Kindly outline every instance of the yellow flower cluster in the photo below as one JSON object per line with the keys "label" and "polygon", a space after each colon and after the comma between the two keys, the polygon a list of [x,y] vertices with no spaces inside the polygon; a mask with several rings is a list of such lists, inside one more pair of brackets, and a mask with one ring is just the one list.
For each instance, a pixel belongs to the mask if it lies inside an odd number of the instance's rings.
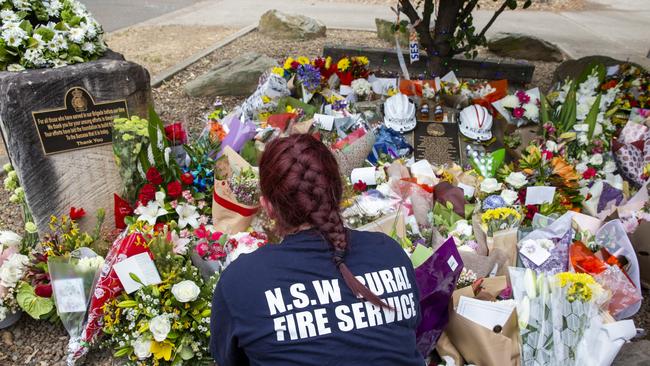
{"label": "yellow flower cluster", "polygon": [[572,302],[578,300],[583,302],[587,302],[591,300],[593,295],[593,287],[598,285],[591,275],[583,273],[578,273],[564,272],[556,275],[556,279],[558,279],[560,287],[565,287],[570,286],[567,290],[567,301]]}
{"label": "yellow flower cluster", "polygon": [[481,219],[483,223],[487,223],[491,221],[498,220],[504,220],[509,218],[513,218],[516,220],[521,220],[521,214],[513,208],[507,207],[500,207],[502,208],[491,209],[482,214]]}
{"label": "yellow flower cluster", "polygon": [[341,71],[345,71],[349,68],[351,63],[349,58],[342,58],[342,59],[338,61],[337,66],[338,70]]}

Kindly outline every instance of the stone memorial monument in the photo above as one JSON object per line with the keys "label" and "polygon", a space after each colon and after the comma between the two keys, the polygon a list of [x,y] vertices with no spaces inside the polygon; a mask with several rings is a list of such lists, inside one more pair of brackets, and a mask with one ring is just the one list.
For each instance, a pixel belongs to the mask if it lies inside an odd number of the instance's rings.
{"label": "stone memorial monument", "polygon": [[[91,216],[100,208],[106,209],[106,228],[114,228],[113,193],[120,193],[121,181],[114,159],[111,145],[113,119],[119,116],[147,115],[148,106],[152,104],[149,72],[141,66],[127,61],[119,54],[109,51],[99,60],[59,68],[37,69],[19,72],[0,72],[0,129],[7,152],[25,191],[25,196],[40,232],[47,230],[50,216],[68,214],[70,207],[83,207]],[[94,224],[93,220],[85,220],[81,227],[89,228]]]}

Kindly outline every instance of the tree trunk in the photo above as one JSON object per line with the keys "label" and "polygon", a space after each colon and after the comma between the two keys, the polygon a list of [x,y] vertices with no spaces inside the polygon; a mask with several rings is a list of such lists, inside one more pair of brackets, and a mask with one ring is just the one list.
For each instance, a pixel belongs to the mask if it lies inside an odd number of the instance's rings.
{"label": "tree trunk", "polygon": [[[428,72],[435,76],[442,76],[450,70],[449,61],[453,57],[451,41],[457,28],[457,17],[461,10],[465,0],[446,0],[439,2],[439,6],[437,18],[434,29],[432,42],[428,44],[422,44],[430,57],[427,66]],[[424,37],[420,36],[420,39],[431,39],[431,37]]]}

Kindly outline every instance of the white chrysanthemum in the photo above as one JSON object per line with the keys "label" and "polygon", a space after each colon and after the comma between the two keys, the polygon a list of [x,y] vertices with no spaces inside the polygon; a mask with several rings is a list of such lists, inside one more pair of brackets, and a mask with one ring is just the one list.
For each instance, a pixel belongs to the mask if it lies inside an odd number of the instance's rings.
{"label": "white chrysanthemum", "polygon": [[28,49],[23,56],[26,61],[35,65],[36,66],[40,66],[44,60],[42,57],[43,56],[41,51],[40,50],[36,48],[31,48],[33,49]]}
{"label": "white chrysanthemum", "polygon": [[16,9],[26,11],[31,10],[31,5],[29,1],[30,0],[12,0],[12,2],[14,6]]}
{"label": "white chrysanthemum", "polygon": [[7,9],[3,9],[5,10],[0,11],[0,18],[4,24],[18,21],[19,19],[17,15],[14,11]]}
{"label": "white chrysanthemum", "polygon": [[10,64],[7,68],[8,71],[14,72],[21,71],[25,70],[25,69],[22,65],[13,63],[15,64]]}
{"label": "white chrysanthemum", "polygon": [[68,45],[66,40],[64,36],[61,32],[57,32],[52,39],[47,45],[48,49],[53,52],[57,52],[68,49]]}
{"label": "white chrysanthemum", "polygon": [[6,44],[11,47],[19,47],[28,36],[26,32],[21,28],[19,23],[15,22],[11,22],[3,24],[2,29],[2,37]]}
{"label": "white chrysanthemum", "polygon": [[528,118],[528,119],[533,121],[537,121],[539,117],[539,109],[536,105],[532,103],[527,103],[529,104],[524,105],[525,113],[524,112],[524,117]]}
{"label": "white chrysanthemum", "polygon": [[84,39],[86,34],[83,28],[78,27],[74,27],[69,30],[68,35],[68,39],[73,42],[78,44],[82,43]]}
{"label": "white chrysanthemum", "polygon": [[97,36],[97,31],[99,27],[97,23],[93,21],[89,21],[91,22],[81,22],[80,26],[85,32],[88,38],[93,38]]}
{"label": "white chrysanthemum", "polygon": [[93,53],[95,50],[95,46],[93,43],[89,42],[86,42],[82,45],[81,49],[86,52],[91,53]]}
{"label": "white chrysanthemum", "polygon": [[45,8],[47,14],[51,17],[58,17],[63,6],[63,4],[58,0],[51,0],[47,1],[43,1],[43,4]]}
{"label": "white chrysanthemum", "polygon": [[518,107],[519,105],[519,99],[514,95],[508,95],[501,100],[501,103],[503,107],[512,109]]}

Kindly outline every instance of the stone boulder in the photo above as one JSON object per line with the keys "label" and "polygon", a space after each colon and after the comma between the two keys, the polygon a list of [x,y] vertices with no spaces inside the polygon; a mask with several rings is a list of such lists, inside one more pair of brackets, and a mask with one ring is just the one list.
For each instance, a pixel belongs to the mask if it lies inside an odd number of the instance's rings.
{"label": "stone boulder", "polygon": [[574,79],[579,77],[582,74],[583,70],[593,64],[602,64],[607,67],[625,63],[625,61],[618,60],[607,56],[593,55],[595,56],[588,56],[575,60],[568,60],[561,63],[554,72],[553,77],[553,84],[566,79],[566,78],[570,78]]}
{"label": "stone boulder", "polygon": [[256,53],[249,53],[233,59],[224,61],[219,63],[209,71],[186,84],[185,91],[191,97],[235,96],[247,96],[254,92],[258,84],[259,77],[266,71],[278,65],[276,61],[268,56]]}
{"label": "stone boulder", "polygon": [[261,16],[258,27],[259,32],[274,38],[289,39],[298,39],[303,40],[308,39],[312,39],[326,36],[326,26],[318,20],[301,15],[291,14],[284,13],[274,9],[268,11]]}
{"label": "stone boulder", "polygon": [[[394,45],[395,41],[394,31],[393,30],[394,22],[388,20],[377,18],[375,18],[376,29],[378,38],[387,42],[392,45]],[[408,47],[409,43],[409,34],[407,30],[400,29],[399,34],[399,42],[402,47]]]}
{"label": "stone boulder", "polygon": [[[112,128],[112,120],[118,111],[109,106],[116,104],[125,105],[129,115],[147,116],[148,107],[152,105],[149,72],[141,66],[125,60],[122,56],[110,51],[102,58],[94,61],[65,66],[60,68],[37,69],[18,72],[0,72],[0,127],[9,157],[17,173],[35,222],[42,234],[47,230],[50,216],[68,214],[71,207],[83,207],[92,217],[98,209],[106,209],[105,229],[114,229],[114,193],[121,193],[123,186],[115,160],[111,143],[104,139],[107,122]],[[37,116],[44,113],[56,113],[60,115],[59,121],[42,122],[53,133],[44,132],[44,139],[36,122]],[[67,139],[66,148],[56,153],[45,151],[60,143],[57,136]],[[92,230],[95,223],[90,217],[80,223],[83,229]],[[84,89],[85,94],[73,93],[72,100],[68,99],[69,92]],[[77,143],[72,150],[69,145]]]}
{"label": "stone boulder", "polygon": [[549,61],[560,62],[564,60],[564,56],[561,50],[556,45],[536,37],[518,33],[498,33],[488,40],[488,49],[492,52],[500,56],[535,61]]}

